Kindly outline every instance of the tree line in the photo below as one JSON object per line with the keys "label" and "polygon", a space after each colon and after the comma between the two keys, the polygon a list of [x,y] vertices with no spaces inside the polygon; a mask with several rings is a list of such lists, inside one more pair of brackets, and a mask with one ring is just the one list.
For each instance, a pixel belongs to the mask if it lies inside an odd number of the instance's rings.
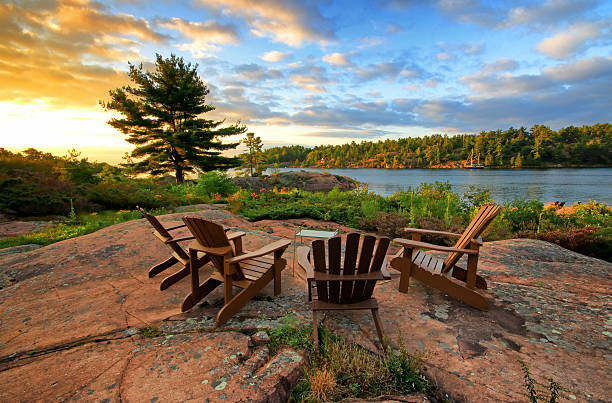
{"label": "tree line", "polygon": [[479,134],[462,134],[451,136],[438,134],[422,137],[411,137],[394,140],[353,142],[341,145],[324,145],[311,148],[297,145],[293,146],[273,147],[262,152],[268,164],[286,167],[361,168],[412,168],[461,167],[472,154],[488,167],[515,167],[612,166],[612,124],[606,123],[581,127],[569,126],[556,131],[542,125],[535,125],[530,129],[523,127],[517,129],[512,127],[506,130],[484,131]]}

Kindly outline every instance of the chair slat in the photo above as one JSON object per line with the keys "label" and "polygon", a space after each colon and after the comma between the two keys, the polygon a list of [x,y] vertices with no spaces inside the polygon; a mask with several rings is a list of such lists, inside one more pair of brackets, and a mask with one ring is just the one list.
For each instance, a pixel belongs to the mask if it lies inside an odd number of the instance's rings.
{"label": "chair slat", "polygon": [[[376,241],[375,236],[367,235],[363,237],[357,272],[360,273],[365,273],[369,272],[371,262]],[[366,281],[355,281],[353,287],[353,295],[352,300],[355,302],[362,300],[364,295],[364,290]]]}
{"label": "chair slat", "polygon": [[[360,235],[357,233],[349,233],[346,238],[343,273],[352,274],[355,272],[356,263],[359,246]],[[352,295],[353,281],[341,281],[341,304],[351,300]]]}
{"label": "chair slat", "polygon": [[[312,242],[312,252],[314,268],[315,271],[325,273],[327,272],[325,253],[325,242],[322,240],[316,240]],[[327,282],[321,281],[317,281],[317,286],[319,299],[328,302]]]}
{"label": "chair slat", "polygon": [[[342,241],[341,237],[337,236],[332,238],[328,240],[328,249],[329,271],[330,274],[340,274],[341,270],[340,263],[341,265],[341,247]],[[329,295],[328,293],[329,302],[336,303],[340,303],[340,281],[330,281],[329,284]]]}
{"label": "chair slat", "polygon": [[[390,240],[389,238],[384,237],[379,239],[371,266],[370,272],[376,272],[380,270],[385,260]],[[363,298],[371,298],[374,288],[377,282],[372,280],[366,282],[363,293]]]}
{"label": "chair slat", "polygon": [[440,259],[436,259],[434,271],[435,274],[439,274],[441,273],[444,266],[444,261]]}
{"label": "chair slat", "polygon": [[[477,213],[464,232],[461,237],[455,245],[455,248],[465,249],[470,244],[471,240],[477,238],[487,227],[500,211],[500,207],[496,205],[484,205]],[[458,262],[462,255],[461,253],[453,252],[448,255],[444,261],[444,265],[443,272],[446,273]]]}

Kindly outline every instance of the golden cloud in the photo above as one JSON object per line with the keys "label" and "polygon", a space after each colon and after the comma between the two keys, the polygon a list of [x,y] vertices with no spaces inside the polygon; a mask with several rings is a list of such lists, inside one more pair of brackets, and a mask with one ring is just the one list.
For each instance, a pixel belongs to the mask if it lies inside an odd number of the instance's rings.
{"label": "golden cloud", "polygon": [[0,101],[25,104],[39,99],[59,107],[90,107],[106,96],[108,90],[128,82],[126,74],[113,68],[114,63],[140,57],[138,50],[143,41],[160,42],[166,40],[165,36],[153,30],[147,21],[125,14],[112,14],[102,5],[85,0],[77,1],[64,0],[58,1],[27,2],[0,5]]}
{"label": "golden cloud", "polygon": [[251,33],[260,37],[270,37],[275,41],[284,43],[291,46],[300,46],[304,42],[311,42],[326,43],[334,37],[330,21],[320,14],[316,6],[310,3],[297,0],[293,1],[283,0],[261,0],[257,1],[245,0],[198,0],[202,6],[219,10],[226,14],[237,15],[245,19],[246,23],[251,27]]}
{"label": "golden cloud", "polygon": [[179,49],[186,50],[196,57],[200,57],[204,55],[206,50],[218,50],[218,44],[237,44],[239,37],[236,27],[231,24],[220,24],[214,21],[208,21],[204,23],[187,21],[181,18],[161,19],[156,22],[161,26],[178,31],[192,42],[178,45]]}

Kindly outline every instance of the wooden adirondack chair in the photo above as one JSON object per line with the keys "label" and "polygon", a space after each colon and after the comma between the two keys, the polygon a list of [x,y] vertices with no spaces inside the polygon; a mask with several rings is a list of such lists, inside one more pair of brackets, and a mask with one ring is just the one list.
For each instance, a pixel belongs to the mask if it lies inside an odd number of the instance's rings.
{"label": "wooden adirondack chair", "polygon": [[359,245],[360,233],[349,233],[347,237],[343,265],[341,261],[341,237],[337,236],[328,240],[328,265],[326,261],[325,240],[316,240],[312,242],[312,250],[306,246],[298,248],[298,263],[307,274],[309,302],[312,300],[313,318],[313,336],[316,349],[318,346],[318,325],[317,312],[329,310],[356,310],[367,309],[371,310],[379,339],[384,351],[386,347],[383,337],[383,330],[378,314],[378,303],[372,295],[377,280],[391,279],[386,269],[386,254],[390,242],[390,238],[379,238],[377,246],[375,236],[365,235],[360,249]]}
{"label": "wooden adirondack chair", "polygon": [[[169,246],[173,252],[169,258],[151,267],[148,274],[149,279],[164,271],[177,263],[184,265],[181,269],[165,278],[160,285],[160,290],[164,290],[184,278],[190,274],[190,259],[188,253],[180,244],[180,242],[194,239],[193,236],[174,238],[169,231],[187,227],[183,224],[165,228],[154,215],[150,214],[140,207],[136,205],[136,209],[147,219],[154,229],[153,234],[165,244]],[[228,237],[233,240],[238,239],[246,234],[242,232],[229,232]],[[208,262],[208,258],[205,256],[201,259],[204,264]],[[228,231],[229,227],[224,229]]]}
{"label": "wooden adirondack chair", "polygon": [[[391,261],[391,266],[401,272],[399,291],[405,294],[408,290],[410,276],[478,309],[485,311],[489,310],[489,301],[474,288],[487,289],[486,280],[477,274],[477,269],[479,249],[482,244],[480,236],[501,210],[498,205],[486,205],[481,208],[462,234],[422,229],[406,228],[405,231],[412,234],[412,239],[394,238],[394,242],[401,244],[403,248]],[[420,234],[427,234],[460,237],[454,247],[441,246],[420,242]],[[450,252],[445,259],[440,259],[419,249],[421,248],[439,251]],[[463,254],[468,254],[467,269],[455,266]]]}
{"label": "wooden adirondack chair", "polygon": [[[216,319],[216,325],[220,326],[226,322],[270,282],[274,280],[274,296],[281,293],[281,271],[286,265],[286,260],[281,256],[292,241],[280,240],[272,243],[253,252],[242,251],[241,243],[236,243],[232,246],[222,225],[197,217],[183,217],[183,220],[195,238],[195,242],[189,245],[189,252],[191,264],[191,271],[192,291],[184,300],[181,308],[183,312],[194,306],[218,286],[224,284],[224,305],[219,312]],[[198,270],[205,263],[196,256],[199,251],[206,253],[216,270],[200,285]],[[243,288],[237,295],[233,296],[233,286]]]}
{"label": "wooden adirondack chair", "polygon": [[151,267],[147,276],[151,278],[169,268],[177,263],[181,263],[183,266],[180,270],[165,278],[160,285],[160,289],[163,290],[169,287],[183,278],[189,275],[189,256],[185,250],[180,246],[179,242],[194,239],[193,236],[178,238],[174,238],[169,231],[185,227],[185,224],[165,228],[154,215],[148,213],[140,207],[136,205],[136,209],[147,219],[154,229],[153,234],[165,244],[169,246],[173,252],[171,256],[165,260]]}

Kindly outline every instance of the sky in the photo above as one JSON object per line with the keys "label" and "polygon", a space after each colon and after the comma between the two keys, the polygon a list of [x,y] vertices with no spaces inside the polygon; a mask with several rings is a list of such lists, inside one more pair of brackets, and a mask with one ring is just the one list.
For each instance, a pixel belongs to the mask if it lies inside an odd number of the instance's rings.
{"label": "sky", "polygon": [[542,124],[555,129],[612,121],[612,1],[592,0],[499,1],[457,0],[205,0],[177,1],[113,0],[98,2],[87,0],[0,1],[0,146],[16,152],[31,147],[63,156],[73,147],[91,160],[119,163],[130,147],[123,135],[105,123],[116,114],[104,110],[99,103],[110,99],[107,91],[128,84],[128,62],[152,68],[156,53],[168,58],[173,53],[198,66],[198,72],[211,91],[206,101],[217,108],[204,117],[242,123],[263,140],[265,146],[338,144],[444,133],[451,135]]}

